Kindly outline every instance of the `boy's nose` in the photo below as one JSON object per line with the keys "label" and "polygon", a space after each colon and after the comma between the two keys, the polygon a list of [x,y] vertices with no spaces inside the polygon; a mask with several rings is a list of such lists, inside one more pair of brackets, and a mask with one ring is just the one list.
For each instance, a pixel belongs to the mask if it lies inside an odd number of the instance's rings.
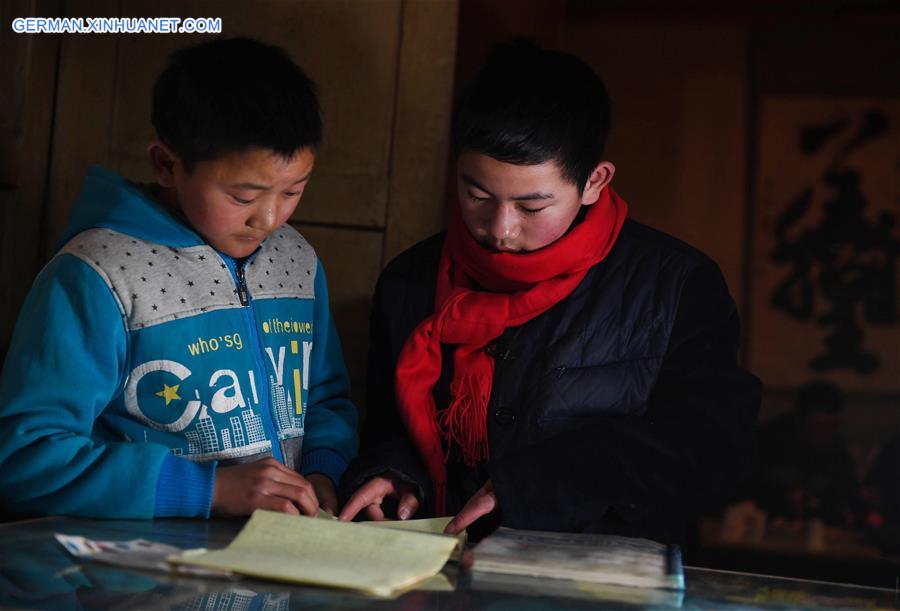
{"label": "boy's nose", "polygon": [[275,229],[277,222],[277,213],[274,205],[263,205],[255,210],[248,223],[253,228],[261,231],[270,232]]}
{"label": "boy's nose", "polygon": [[493,216],[490,221],[490,226],[489,230],[493,239],[496,241],[496,247],[502,247],[507,242],[516,238],[518,234],[518,227],[515,212],[512,207],[504,204],[499,204],[496,209]]}

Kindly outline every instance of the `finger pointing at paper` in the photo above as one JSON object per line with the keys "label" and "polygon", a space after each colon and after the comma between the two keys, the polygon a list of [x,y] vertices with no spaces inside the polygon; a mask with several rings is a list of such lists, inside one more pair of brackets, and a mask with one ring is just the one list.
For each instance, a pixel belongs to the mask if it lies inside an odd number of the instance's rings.
{"label": "finger pointing at paper", "polygon": [[365,519],[380,521],[386,518],[382,504],[387,497],[397,500],[397,518],[402,520],[412,517],[419,508],[419,501],[416,496],[412,485],[395,477],[385,476],[375,476],[356,491],[344,507],[339,516],[341,520],[353,520],[362,509]]}
{"label": "finger pointing at paper", "polygon": [[494,511],[498,507],[497,499],[492,482],[489,479],[482,488],[474,494],[462,509],[447,526],[444,532],[448,534],[457,534],[465,529],[476,520]]}

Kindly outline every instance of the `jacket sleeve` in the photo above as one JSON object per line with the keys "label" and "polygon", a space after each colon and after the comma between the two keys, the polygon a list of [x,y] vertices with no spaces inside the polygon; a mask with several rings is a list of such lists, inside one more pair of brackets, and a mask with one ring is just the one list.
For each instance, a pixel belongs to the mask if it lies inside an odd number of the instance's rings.
{"label": "jacket sleeve", "polygon": [[350,399],[350,383],[337,330],[330,313],[327,283],[323,267],[319,263],[316,270],[313,341],[309,371],[309,390],[302,459],[300,470],[301,474],[321,473],[327,476],[337,487],[349,461],[356,455],[358,449],[357,412]]}
{"label": "jacket sleeve", "polygon": [[53,260],[38,276],[24,304],[9,348],[0,383],[0,496],[12,514],[62,514],[98,517],[141,518],[167,515],[208,516],[215,463],[197,464],[172,456],[164,445],[137,441],[110,441],[97,433],[95,423],[123,385],[126,371],[127,337],[123,320],[114,296],[99,274],[75,256],[63,255]]}
{"label": "jacket sleeve", "polygon": [[[648,532],[639,524],[659,524],[661,516],[676,517],[676,523],[700,508],[725,499],[749,464],[753,430],[760,399],[760,382],[737,365],[739,325],[736,309],[717,266],[707,259],[690,273],[682,288],[676,317],[660,373],[643,417],[606,417],[535,444],[517,449],[491,463],[490,471],[506,526],[523,528],[580,531],[609,518],[622,521],[626,535],[629,525],[638,525],[634,532]],[[678,539],[681,533],[660,532],[658,538]]]}
{"label": "jacket sleeve", "polygon": [[391,314],[403,310],[401,303],[389,303],[388,293],[385,289],[386,272],[380,276],[374,295],[370,323],[370,341],[367,372],[366,401],[366,413],[362,431],[360,453],[350,466],[342,483],[341,498],[344,503],[357,489],[374,476],[390,473],[416,486],[420,500],[424,501],[430,488],[430,481],[409,439],[396,407],[394,386],[396,358],[400,345],[396,346],[391,335]]}

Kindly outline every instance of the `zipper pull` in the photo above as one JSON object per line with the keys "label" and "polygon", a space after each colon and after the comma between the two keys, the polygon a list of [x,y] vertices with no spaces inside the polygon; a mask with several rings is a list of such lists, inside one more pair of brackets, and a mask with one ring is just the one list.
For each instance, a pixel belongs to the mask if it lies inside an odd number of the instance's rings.
{"label": "zipper pull", "polygon": [[249,297],[245,279],[244,261],[238,261],[236,268],[238,283],[237,289],[240,301],[243,306],[249,306]]}

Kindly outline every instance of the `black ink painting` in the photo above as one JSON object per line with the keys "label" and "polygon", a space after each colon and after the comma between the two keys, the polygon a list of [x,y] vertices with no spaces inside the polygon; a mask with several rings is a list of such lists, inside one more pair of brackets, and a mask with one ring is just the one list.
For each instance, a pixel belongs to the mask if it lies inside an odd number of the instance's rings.
{"label": "black ink painting", "polygon": [[[759,330],[753,336],[776,345],[754,347],[754,360],[766,368],[767,353],[782,351],[795,357],[793,362],[781,357],[780,374],[785,386],[794,386],[789,380],[836,374],[865,386],[867,380],[895,378],[894,388],[900,388],[900,302],[900,227],[900,117],[896,100],[882,105],[862,100],[807,102],[807,106],[821,106],[816,112],[802,111],[803,102],[786,98],[783,109],[770,102],[766,114],[778,127],[762,125],[758,217],[756,254],[762,258],[754,262],[755,324],[780,326],[783,331]],[[780,313],[780,319],[764,311]]]}

